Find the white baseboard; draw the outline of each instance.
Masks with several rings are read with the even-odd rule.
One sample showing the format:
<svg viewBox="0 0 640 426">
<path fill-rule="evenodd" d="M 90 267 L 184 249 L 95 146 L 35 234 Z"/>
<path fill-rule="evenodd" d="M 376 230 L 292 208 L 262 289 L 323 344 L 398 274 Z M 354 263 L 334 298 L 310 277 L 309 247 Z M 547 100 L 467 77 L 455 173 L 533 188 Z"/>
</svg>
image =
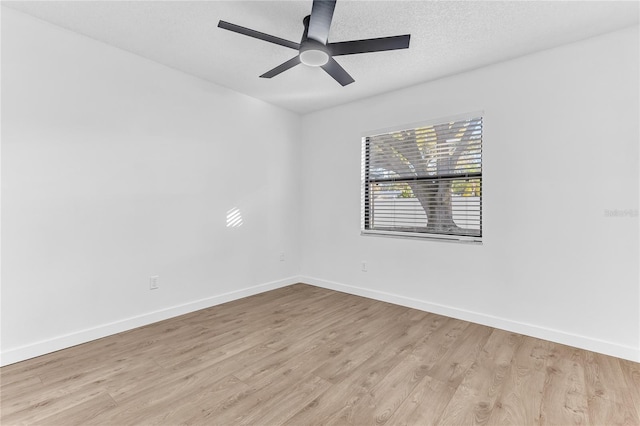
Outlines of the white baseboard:
<svg viewBox="0 0 640 426">
<path fill-rule="evenodd" d="M 301 277 L 294 276 L 258 285 L 174 306 L 105 324 L 95 327 L 74 332 L 26 345 L 6 350 L 0 353 L 0 366 L 4 366 L 101 338 L 156 322 L 249 296 L 300 282 Z"/>
<path fill-rule="evenodd" d="M 416 299 L 385 292 L 358 287 L 307 276 L 294 276 L 270 282 L 174 306 L 72 333 L 10 349 L 0 353 L 0 367 L 77 345 L 142 326 L 249 296 L 300 282 L 321 287 L 447 316 L 551 341 L 633 361 L 640 362 L 640 349 L 615 343 L 538 326 Z"/>
<path fill-rule="evenodd" d="M 612 342 L 596 339 L 586 336 L 569 333 L 557 330 L 511 320 L 494 316 L 429 302 L 385 292 L 358 287 L 307 276 L 301 276 L 300 282 L 320 287 L 391 303 L 433 313 L 467 321 L 500 329 L 542 339 L 587 350 L 633 361 L 640 362 L 640 348 L 622 345 Z"/>
</svg>

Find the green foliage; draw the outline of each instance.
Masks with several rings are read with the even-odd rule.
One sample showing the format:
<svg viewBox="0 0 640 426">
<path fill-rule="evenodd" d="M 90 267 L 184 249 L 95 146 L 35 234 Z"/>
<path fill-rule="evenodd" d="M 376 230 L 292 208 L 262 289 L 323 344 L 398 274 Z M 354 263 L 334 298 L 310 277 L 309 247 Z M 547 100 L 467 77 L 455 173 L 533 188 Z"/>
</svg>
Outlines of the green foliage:
<svg viewBox="0 0 640 426">
<path fill-rule="evenodd" d="M 401 198 L 415 198 L 413 192 L 409 186 L 405 184 L 403 189 L 398 197 Z"/>
<path fill-rule="evenodd" d="M 481 184 L 479 179 L 470 179 L 466 180 L 462 180 L 454 181 L 452 185 L 452 193 L 459 196 L 476 197 L 481 196 Z"/>
</svg>

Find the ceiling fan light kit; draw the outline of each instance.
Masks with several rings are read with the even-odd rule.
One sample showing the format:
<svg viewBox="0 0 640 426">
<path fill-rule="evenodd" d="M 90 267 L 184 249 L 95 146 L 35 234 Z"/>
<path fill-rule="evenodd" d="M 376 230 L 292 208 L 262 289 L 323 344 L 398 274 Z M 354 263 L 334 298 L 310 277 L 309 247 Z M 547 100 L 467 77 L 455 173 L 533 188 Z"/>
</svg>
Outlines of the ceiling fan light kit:
<svg viewBox="0 0 640 426">
<path fill-rule="evenodd" d="M 324 65 L 329 61 L 330 55 L 327 51 L 326 47 L 319 43 L 310 43 L 310 42 L 305 45 L 304 44 L 301 46 L 299 56 L 302 63 L 309 66 L 316 67 Z"/>
<path fill-rule="evenodd" d="M 337 0 L 314 0 L 311 14 L 303 19 L 304 27 L 303 35 L 300 43 L 294 42 L 224 21 L 219 20 L 218 27 L 224 29 L 296 50 L 299 54 L 260 76 L 262 78 L 271 78 L 301 63 L 313 67 L 320 67 L 339 83 L 344 86 L 354 82 L 353 78 L 335 61 L 334 56 L 402 49 L 409 48 L 410 34 L 405 35 L 332 43 L 328 43 L 328 37 L 335 6 Z"/>
</svg>

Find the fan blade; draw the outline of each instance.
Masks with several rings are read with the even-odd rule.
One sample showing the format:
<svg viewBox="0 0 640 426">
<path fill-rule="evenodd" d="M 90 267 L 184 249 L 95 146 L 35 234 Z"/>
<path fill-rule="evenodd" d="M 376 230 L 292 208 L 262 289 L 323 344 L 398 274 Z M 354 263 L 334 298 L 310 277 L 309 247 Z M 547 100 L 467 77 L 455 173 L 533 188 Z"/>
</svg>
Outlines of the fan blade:
<svg viewBox="0 0 640 426">
<path fill-rule="evenodd" d="M 326 64 L 321 66 L 325 71 L 339 83 L 343 86 L 353 83 L 355 80 L 331 57 Z"/>
<path fill-rule="evenodd" d="M 220 28 L 238 33 L 272 43 L 276 44 L 293 49 L 298 50 L 300 49 L 300 44 L 298 43 L 260 32 L 253 30 L 237 25 L 224 21 L 220 20 L 218 26 Z"/>
<path fill-rule="evenodd" d="M 328 37 L 336 2 L 336 0 L 314 0 L 310 17 L 309 27 L 307 37 L 317 41 L 323 44 L 327 44 Z"/>
<path fill-rule="evenodd" d="M 346 55 L 362 53 L 384 51 L 401 49 L 405 49 L 409 47 L 410 35 L 402 35 L 396 36 L 361 40 L 331 43 L 327 44 L 333 56 Z"/>
<path fill-rule="evenodd" d="M 300 59 L 298 55 L 267 72 L 260 76 L 262 78 L 271 78 L 297 65 L 300 63 Z"/>
</svg>

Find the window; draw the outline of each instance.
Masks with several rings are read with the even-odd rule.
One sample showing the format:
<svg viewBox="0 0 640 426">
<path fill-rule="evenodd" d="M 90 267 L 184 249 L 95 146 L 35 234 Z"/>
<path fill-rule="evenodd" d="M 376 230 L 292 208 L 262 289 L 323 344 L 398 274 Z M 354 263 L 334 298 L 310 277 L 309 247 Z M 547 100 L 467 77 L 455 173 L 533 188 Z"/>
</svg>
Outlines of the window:
<svg viewBox="0 0 640 426">
<path fill-rule="evenodd" d="M 482 117 L 478 115 L 440 121 L 436 122 L 368 135 L 363 138 L 362 179 L 362 233 L 475 241 L 482 241 Z"/>
</svg>

